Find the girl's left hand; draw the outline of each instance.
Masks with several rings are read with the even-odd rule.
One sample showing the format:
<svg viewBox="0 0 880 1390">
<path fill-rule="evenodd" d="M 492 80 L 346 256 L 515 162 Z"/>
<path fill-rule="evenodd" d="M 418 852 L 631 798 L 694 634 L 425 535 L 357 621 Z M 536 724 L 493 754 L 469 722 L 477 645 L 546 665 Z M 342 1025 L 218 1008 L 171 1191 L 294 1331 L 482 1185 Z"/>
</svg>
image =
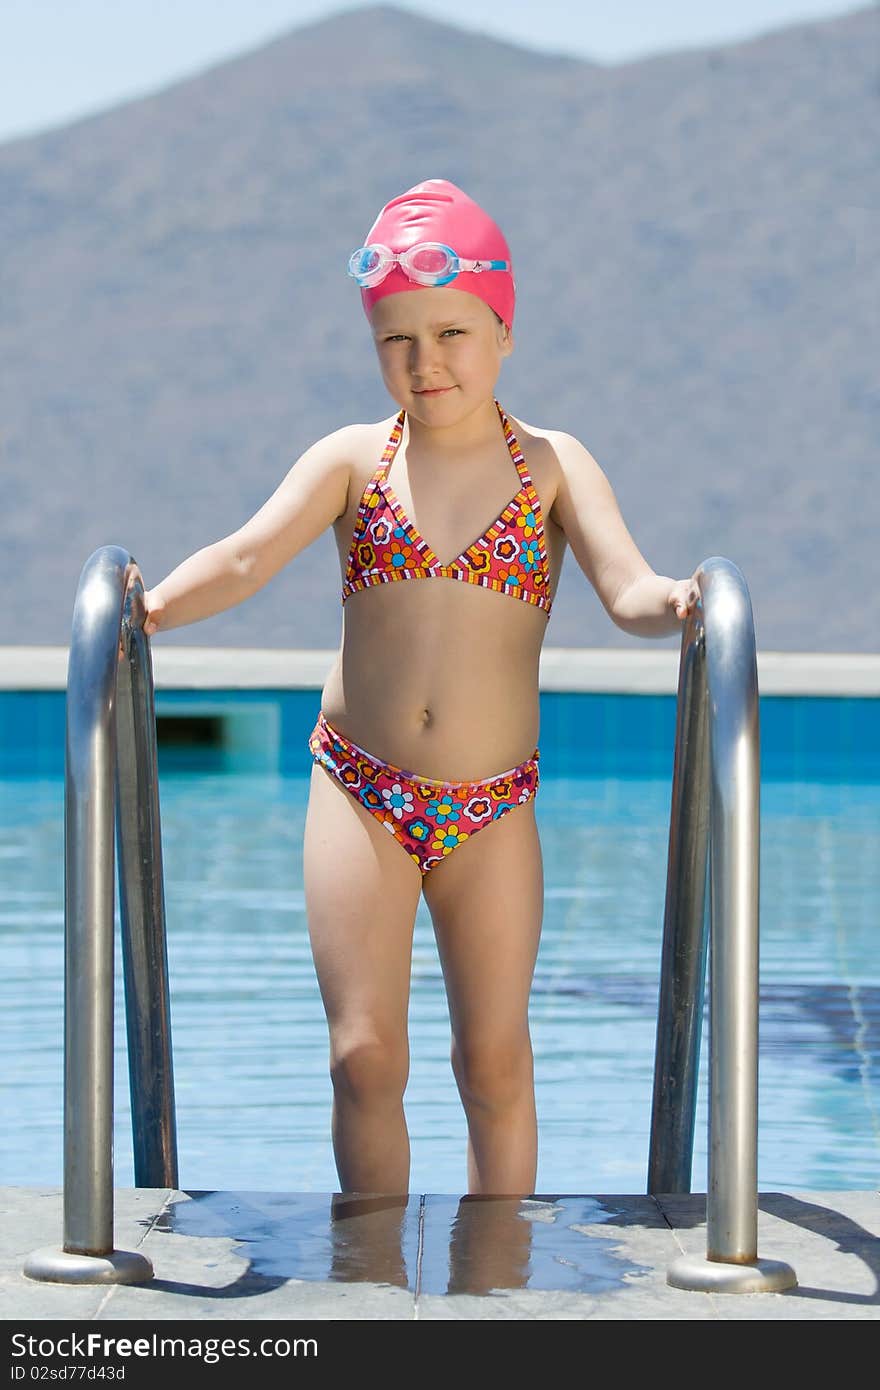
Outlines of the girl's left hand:
<svg viewBox="0 0 880 1390">
<path fill-rule="evenodd" d="M 700 596 L 695 573 L 688 579 L 675 582 L 670 590 L 667 600 L 668 606 L 672 608 L 677 618 L 683 621 L 696 609 Z"/>
</svg>

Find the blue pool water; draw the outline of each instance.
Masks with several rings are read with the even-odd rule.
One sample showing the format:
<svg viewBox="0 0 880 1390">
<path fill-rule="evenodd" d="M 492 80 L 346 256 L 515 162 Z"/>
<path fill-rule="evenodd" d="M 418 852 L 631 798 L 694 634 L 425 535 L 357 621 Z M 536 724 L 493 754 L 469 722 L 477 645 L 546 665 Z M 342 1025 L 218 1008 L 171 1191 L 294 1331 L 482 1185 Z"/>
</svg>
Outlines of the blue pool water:
<svg viewBox="0 0 880 1390">
<path fill-rule="evenodd" d="M 234 761 L 162 749 L 160 788 L 181 1187 L 193 1189 L 335 1190 L 337 1183 L 330 1144 L 326 1029 L 309 951 L 303 900 L 301 847 L 309 770 L 302 743 L 318 704 L 317 692 L 297 692 L 296 733 L 282 770 L 235 770 Z M 542 696 L 542 783 L 536 806 L 546 865 L 545 920 L 531 1009 L 540 1133 L 538 1192 L 639 1192 L 645 1190 L 667 850 L 674 702 L 652 697 Z M 824 705 L 825 736 L 817 747 L 815 710 L 762 712 L 760 1186 L 822 1189 L 876 1187 L 880 1165 L 880 784 L 876 768 L 876 727 L 855 700 L 851 710 Z M 52 748 L 41 774 L 17 768 L 0 778 L 0 1012 L 4 1069 L 0 1184 L 60 1184 L 62 1177 L 64 786 L 57 755 L 58 710 L 46 704 L 33 718 Z M 412 1073 L 406 1099 L 412 1142 L 412 1191 L 457 1193 L 466 1189 L 464 1120 L 449 1066 L 449 1018 L 429 916 L 422 902 L 416 924 L 411 1011 Z M 116 1183 L 133 1183 L 121 976 L 117 984 Z M 699 1098 L 693 1187 L 706 1187 L 706 1066 Z"/>
</svg>

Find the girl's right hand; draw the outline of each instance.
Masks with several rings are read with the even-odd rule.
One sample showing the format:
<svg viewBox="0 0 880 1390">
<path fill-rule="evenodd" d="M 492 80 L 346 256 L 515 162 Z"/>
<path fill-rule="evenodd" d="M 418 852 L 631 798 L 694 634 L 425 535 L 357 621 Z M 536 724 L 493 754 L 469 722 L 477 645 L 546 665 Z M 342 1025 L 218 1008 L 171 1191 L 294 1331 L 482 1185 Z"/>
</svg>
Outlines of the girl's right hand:
<svg viewBox="0 0 880 1390">
<path fill-rule="evenodd" d="M 143 596 L 145 615 L 143 625 L 143 631 L 146 636 L 152 636 L 160 629 L 165 608 L 165 602 L 156 590 L 145 590 Z"/>
</svg>

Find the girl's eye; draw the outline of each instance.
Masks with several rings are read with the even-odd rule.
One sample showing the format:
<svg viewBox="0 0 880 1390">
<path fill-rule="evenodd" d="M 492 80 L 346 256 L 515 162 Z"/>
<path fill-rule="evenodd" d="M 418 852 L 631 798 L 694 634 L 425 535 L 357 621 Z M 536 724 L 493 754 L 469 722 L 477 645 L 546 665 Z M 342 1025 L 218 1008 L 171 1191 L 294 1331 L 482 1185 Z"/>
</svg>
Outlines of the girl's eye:
<svg viewBox="0 0 880 1390">
<path fill-rule="evenodd" d="M 387 342 L 395 342 L 405 340 L 408 335 L 398 334 L 396 335 L 391 335 L 384 340 Z M 443 337 L 448 333 L 453 333 L 459 335 L 463 332 L 455 327 L 444 331 Z"/>
</svg>

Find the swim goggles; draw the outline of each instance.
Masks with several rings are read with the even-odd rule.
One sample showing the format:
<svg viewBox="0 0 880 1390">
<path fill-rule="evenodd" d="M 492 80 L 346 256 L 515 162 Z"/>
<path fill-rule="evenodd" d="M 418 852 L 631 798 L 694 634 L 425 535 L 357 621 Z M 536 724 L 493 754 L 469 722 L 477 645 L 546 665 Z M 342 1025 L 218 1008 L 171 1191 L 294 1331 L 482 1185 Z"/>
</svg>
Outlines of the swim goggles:
<svg viewBox="0 0 880 1390">
<path fill-rule="evenodd" d="M 449 283 L 461 272 L 479 273 L 489 270 L 512 270 L 507 260 L 470 260 L 459 257 L 453 249 L 443 244 L 427 242 L 416 245 L 400 253 L 394 253 L 382 244 L 364 246 L 353 252 L 349 260 L 347 272 L 362 288 L 371 288 L 382 282 L 396 263 L 413 283 L 426 286 L 440 286 Z"/>
</svg>

